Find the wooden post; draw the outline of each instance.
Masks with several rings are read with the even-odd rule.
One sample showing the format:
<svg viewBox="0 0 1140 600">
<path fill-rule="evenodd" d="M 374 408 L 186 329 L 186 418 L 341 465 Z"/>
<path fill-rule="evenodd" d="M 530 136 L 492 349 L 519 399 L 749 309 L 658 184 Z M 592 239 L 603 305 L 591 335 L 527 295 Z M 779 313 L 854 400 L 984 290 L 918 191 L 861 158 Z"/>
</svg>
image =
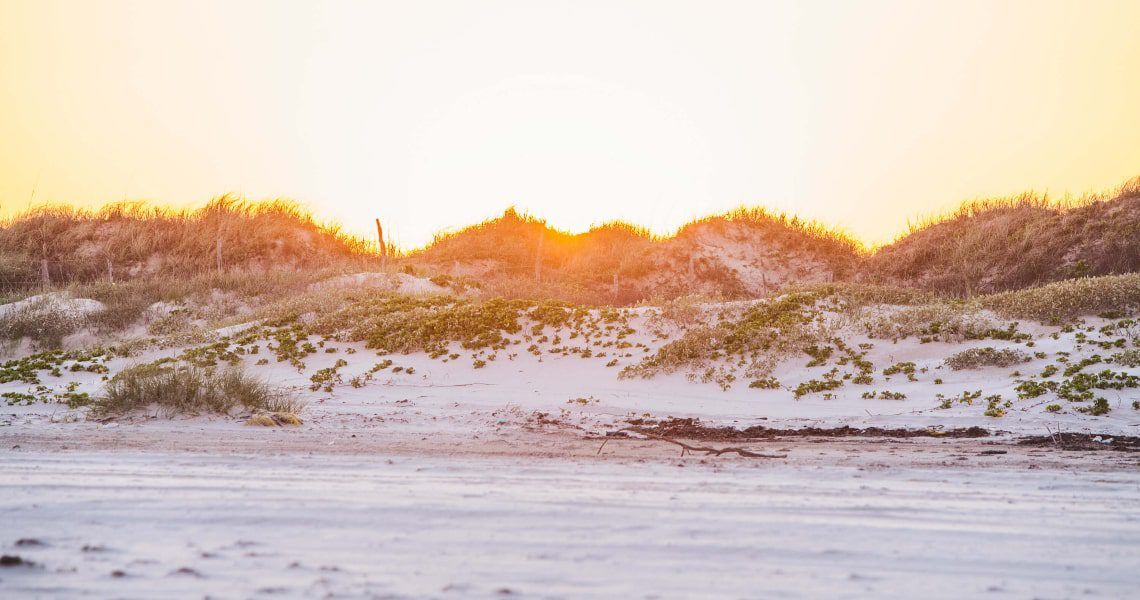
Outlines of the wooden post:
<svg viewBox="0 0 1140 600">
<path fill-rule="evenodd" d="M 376 218 L 375 220 L 378 237 L 379 248 L 382 265 L 386 267 L 388 255 L 387 247 L 385 244 L 384 236 L 382 226 L 379 218 Z"/>
<path fill-rule="evenodd" d="M 220 234 L 216 239 L 216 249 L 215 247 L 217 271 L 222 273 L 222 242 Z"/>
<path fill-rule="evenodd" d="M 108 275 L 109 283 L 114 284 L 114 279 L 113 262 L 110 256 L 106 256 L 106 263 Z"/>
</svg>

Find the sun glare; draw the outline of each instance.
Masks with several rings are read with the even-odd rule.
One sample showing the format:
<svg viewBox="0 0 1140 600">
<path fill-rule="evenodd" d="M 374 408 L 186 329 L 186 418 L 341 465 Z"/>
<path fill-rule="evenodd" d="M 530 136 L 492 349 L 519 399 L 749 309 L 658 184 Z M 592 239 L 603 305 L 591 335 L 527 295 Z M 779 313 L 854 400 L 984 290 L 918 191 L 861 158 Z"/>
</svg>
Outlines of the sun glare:
<svg viewBox="0 0 1140 600">
<path fill-rule="evenodd" d="M 11 215 L 43 201 L 91 206 L 130 198 L 188 207 L 228 192 L 254 199 L 288 197 L 362 235 L 381 217 L 404 247 L 421 246 L 437 232 L 480 221 L 514 205 L 571 232 L 620 218 L 665 234 L 694 218 L 744 205 L 772 207 L 847 229 L 867 243 L 885 242 L 905 230 L 907 219 L 949 209 L 960 201 L 1033 189 L 1059 194 L 1105 189 L 1133 175 L 1140 160 L 1140 85 L 1140 44 L 1130 28 L 1140 20 L 1140 4 L 1129 3 L 1009 2 L 990 4 L 767 2 L 688 3 L 430 2 L 31 2 L 11 0 L 0 5 L 0 215 Z"/>
</svg>

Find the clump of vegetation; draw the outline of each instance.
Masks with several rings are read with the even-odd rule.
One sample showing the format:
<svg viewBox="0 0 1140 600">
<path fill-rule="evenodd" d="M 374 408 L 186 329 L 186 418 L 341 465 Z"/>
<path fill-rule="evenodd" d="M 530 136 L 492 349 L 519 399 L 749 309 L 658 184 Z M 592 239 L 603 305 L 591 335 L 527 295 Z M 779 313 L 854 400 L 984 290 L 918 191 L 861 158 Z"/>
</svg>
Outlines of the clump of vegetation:
<svg viewBox="0 0 1140 600">
<path fill-rule="evenodd" d="M 1110 362 L 1118 365 L 1131 368 L 1140 367 L 1140 349 L 1132 349 L 1111 355 Z"/>
<path fill-rule="evenodd" d="M 963 391 L 958 397 L 947 397 L 940 393 L 935 395 L 940 401 L 939 409 L 948 409 L 952 407 L 954 403 L 972 405 L 975 399 L 976 400 L 982 397 L 982 390 L 977 390 L 973 392 Z"/>
<path fill-rule="evenodd" d="M 938 216 L 914 226 L 908 234 L 872 255 L 864 270 L 875 280 L 900 283 L 960 296 L 1022 288 L 1044 282 L 1094 275 L 1108 275 L 1140 272 L 1140 179 L 1135 179 L 1107 194 L 1058 201 L 1035 193 L 966 203 L 949 215 Z M 1045 318 L 1071 310 L 1075 305 L 1049 302 L 1019 302 L 1017 298 L 999 300 L 999 308 L 1009 308 L 1017 318 Z M 1089 299 L 1087 308 L 1078 307 L 1082 315 L 1123 308 L 1124 304 Z"/>
<path fill-rule="evenodd" d="M 343 359 L 338 359 L 332 367 L 325 368 L 317 370 L 310 378 L 311 383 L 310 388 L 313 392 L 323 388 L 325 392 L 331 392 L 335 384 L 342 382 L 342 377 L 338 371 L 340 368 L 348 365 L 347 361 Z"/>
<path fill-rule="evenodd" d="M 1118 390 L 1140 387 L 1140 377 L 1121 372 L 1106 369 L 1096 373 L 1077 373 L 1072 377 L 1061 382 L 1057 389 L 1058 397 L 1074 402 L 1083 402 L 1095 399 L 1093 389 L 1114 389 Z"/>
<path fill-rule="evenodd" d="M 821 292 L 790 293 L 781 297 L 752 304 L 738 315 L 726 317 L 714 325 L 695 327 L 686 331 L 683 336 L 662 346 L 652 355 L 622 370 L 620 376 L 624 378 L 645 377 L 687 369 L 694 371 L 707 371 L 709 363 L 723 359 L 742 364 L 745 376 L 752 379 L 765 379 L 782 358 L 817 344 L 828 337 L 825 329 L 818 320 L 820 312 L 814 305 L 824 297 Z"/>
<path fill-rule="evenodd" d="M 273 412 L 271 413 L 261 413 L 253 415 L 246 421 L 245 425 L 266 427 L 285 426 L 299 426 L 304 423 L 295 413 L 289 412 Z"/>
<path fill-rule="evenodd" d="M 916 372 L 916 366 L 914 362 L 908 362 L 910 361 L 897 363 L 888 367 L 883 370 L 883 375 L 889 377 L 898 374 L 906 374 L 908 381 L 917 381 Z"/>
<path fill-rule="evenodd" d="M 321 316 L 312 326 L 313 332 L 329 334 L 346 332 L 349 339 L 366 341 L 367 347 L 383 352 L 397 352 L 406 353 L 424 351 L 437 357 L 447 354 L 449 344 L 457 342 L 465 349 L 504 349 L 508 343 L 508 336 L 522 333 L 524 322 L 528 321 L 540 326 L 560 327 L 570 323 L 584 323 L 591 318 L 589 310 L 555 301 L 512 300 L 497 298 L 482 301 L 452 296 L 408 296 L 393 294 L 351 297 L 338 309 Z M 610 323 L 624 323 L 627 317 L 617 311 L 603 311 L 599 318 Z M 628 335 L 619 332 L 619 338 Z"/>
<path fill-rule="evenodd" d="M 834 390 L 843 386 L 843 380 L 837 378 L 838 372 L 837 368 L 825 374 L 822 380 L 813 379 L 800 383 L 793 391 L 795 398 L 798 399 L 807 394 Z"/>
<path fill-rule="evenodd" d="M 1015 388 L 1020 399 L 1026 399 L 1035 398 L 1056 390 L 1058 386 L 1057 382 L 1053 381 L 1045 381 L 1041 382 L 1032 380 L 1026 380 L 1018 382 Z"/>
<path fill-rule="evenodd" d="M 1100 416 L 1106 414 L 1111 411 L 1108 401 L 1104 398 L 1096 398 L 1091 406 L 1083 407 L 1077 407 L 1075 410 L 1095 416 Z"/>
<path fill-rule="evenodd" d="M 779 389 L 780 385 L 779 381 L 773 377 L 769 377 L 767 378 L 759 379 L 752 381 L 749 385 L 750 388 L 757 389 Z"/>
<path fill-rule="evenodd" d="M 1073 363 L 1066 367 L 1063 374 L 1066 377 L 1070 377 L 1081 371 L 1086 367 L 1103 362 L 1103 358 L 1099 355 L 1095 354 L 1093 355 L 1082 359 L 1075 363 Z"/>
<path fill-rule="evenodd" d="M 228 414 L 238 408 L 270 412 L 297 413 L 301 407 L 298 401 L 265 383 L 237 369 L 213 370 L 194 367 L 173 367 L 162 365 L 144 364 L 124 369 L 110 379 L 93 406 L 93 412 L 98 415 L 122 414 L 145 409 L 155 406 L 171 414 L 192 414 L 209 413 Z"/>
<path fill-rule="evenodd" d="M 37 385 L 34 390 L 37 393 L 13 392 L 0 393 L 0 398 L 4 399 L 8 406 L 29 406 L 42 403 L 56 403 L 65 404 L 70 410 L 90 405 L 93 400 L 88 393 L 78 391 L 79 382 L 69 382 L 63 391 L 54 391 L 47 386 Z"/>
<path fill-rule="evenodd" d="M 1006 414 L 1006 410 L 1012 406 L 1012 403 L 1008 400 L 1003 403 L 1001 394 L 986 396 L 987 407 L 983 414 L 989 417 L 999 418 L 1004 416 Z"/>
<path fill-rule="evenodd" d="M 48 348 L 57 348 L 61 346 L 63 338 L 87 325 L 89 321 L 89 313 L 68 305 L 68 299 L 53 294 L 36 298 L 0 314 L 0 340 L 15 340 L 27 337 L 31 339 L 41 347 Z"/>
<path fill-rule="evenodd" d="M 58 206 L 37 209 L 0 223 L 0 246 L 5 252 L 4 265 L 0 272 L 0 291 L 17 290 L 41 283 L 41 261 L 46 255 L 49 281 L 56 286 L 160 277 L 179 287 L 177 279 L 217 271 L 219 257 L 223 269 L 271 268 L 284 266 L 310 271 L 335 265 L 362 265 L 376 260 L 376 244 L 347 235 L 334 226 L 318 223 L 298 205 L 285 201 L 253 203 L 229 195 L 216 198 L 197 210 L 172 210 L 136 203 L 120 203 L 92 211 Z M 244 279 L 256 280 L 244 272 Z"/>
<path fill-rule="evenodd" d="M 812 357 L 812 360 L 806 364 L 806 367 L 812 367 L 825 365 L 828 359 L 832 356 L 834 349 L 825 345 L 821 346 L 813 345 L 803 349 L 805 353 Z"/>
<path fill-rule="evenodd" d="M 1006 367 L 1030 361 L 1030 356 L 1022 350 L 1009 348 L 997 349 L 989 346 L 980 348 L 972 348 L 955 354 L 945 359 L 945 364 L 954 370 L 960 370 L 977 369 L 985 367 Z"/>
<path fill-rule="evenodd" d="M 896 340 L 917 337 L 924 343 L 939 341 L 957 342 L 969 339 L 982 339 L 997 328 L 997 322 L 990 316 L 965 303 L 959 302 L 934 302 L 904 308 L 899 310 L 877 311 L 861 318 L 860 324 L 870 338 Z"/>
<path fill-rule="evenodd" d="M 116 355 L 125 356 L 129 354 L 122 348 L 95 348 L 84 351 L 65 351 L 57 349 L 41 352 L 18 359 L 10 360 L 0 364 L 0 383 L 18 381 L 29 384 L 40 384 L 40 373 L 45 371 L 56 378 L 62 376 L 65 363 L 71 363 L 65 370 L 73 372 L 81 371 L 100 374 L 107 373 L 109 369 L 102 363 Z"/>
<path fill-rule="evenodd" d="M 1079 278 L 1056 282 L 1039 287 L 1011 291 L 982 297 L 980 301 L 982 305 L 1010 318 L 1026 318 L 1048 323 L 1061 323 L 1082 315 L 1095 314 L 1110 309 L 1136 310 L 1140 305 L 1140 272 L 1129 274 Z"/>
<path fill-rule="evenodd" d="M 904 400 L 908 397 L 904 393 L 898 392 L 885 391 L 879 392 L 874 391 L 870 392 L 865 392 L 861 395 L 863 399 L 871 399 L 900 400 Z"/>
</svg>

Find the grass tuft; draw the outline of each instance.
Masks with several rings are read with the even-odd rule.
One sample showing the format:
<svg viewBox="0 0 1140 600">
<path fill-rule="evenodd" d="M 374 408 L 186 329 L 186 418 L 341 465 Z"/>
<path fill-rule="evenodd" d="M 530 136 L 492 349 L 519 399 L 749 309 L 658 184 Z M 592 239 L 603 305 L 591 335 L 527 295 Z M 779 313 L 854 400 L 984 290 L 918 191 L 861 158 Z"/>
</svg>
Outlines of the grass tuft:
<svg viewBox="0 0 1140 600">
<path fill-rule="evenodd" d="M 228 414 L 238 408 L 271 412 L 298 412 L 301 406 L 298 401 L 265 383 L 237 369 L 215 370 L 192 367 L 175 368 L 151 364 L 145 364 L 124 369 L 111 379 L 93 405 L 94 415 L 108 415 L 123 414 L 157 407 L 169 414 L 198 414 L 205 413 Z"/>
</svg>

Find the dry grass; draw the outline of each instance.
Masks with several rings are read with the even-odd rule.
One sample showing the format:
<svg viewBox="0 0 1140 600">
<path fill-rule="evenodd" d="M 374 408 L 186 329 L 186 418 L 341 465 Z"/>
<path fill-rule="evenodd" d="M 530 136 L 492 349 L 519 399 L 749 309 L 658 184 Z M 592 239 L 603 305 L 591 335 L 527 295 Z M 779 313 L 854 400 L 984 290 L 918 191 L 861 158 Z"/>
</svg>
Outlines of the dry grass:
<svg viewBox="0 0 1140 600">
<path fill-rule="evenodd" d="M 1046 195 L 1027 193 L 1012 197 L 968 202 L 951 213 L 930 218 L 912 226 L 906 235 L 876 252 L 867 262 L 863 276 L 882 281 L 964 296 L 1023 288 L 1059 280 L 1089 276 L 1129 273 L 1140 270 L 1140 177 L 1107 194 L 1052 200 Z"/>
<path fill-rule="evenodd" d="M 712 216 L 689 223 L 672 236 L 653 236 L 648 230 L 627 223 L 613 222 L 600 225 L 580 234 L 572 234 L 549 227 L 545 221 L 508 209 L 502 216 L 455 232 L 438 235 L 429 246 L 408 256 L 412 262 L 435 269 L 453 271 L 471 270 L 483 279 L 483 286 L 489 295 L 532 298 L 554 298 L 594 305 L 628 305 L 655 296 L 675 297 L 696 293 L 731 298 L 751 295 L 728 267 L 698 255 L 703 250 L 699 237 L 706 232 L 722 232 L 732 227 L 734 236 L 762 242 L 784 254 L 804 257 L 837 278 L 853 272 L 863 251 L 859 243 L 843 233 L 812 222 L 758 208 L 740 209 L 720 215 Z M 676 282 L 664 287 L 659 283 L 663 274 Z"/>
<path fill-rule="evenodd" d="M 26 303 L 22 308 L 10 310 L 0 316 L 0 340 L 18 340 L 25 337 L 30 339 L 42 348 L 57 348 L 61 346 L 63 338 L 89 324 L 92 316 L 70 309 L 50 296 Z"/>
<path fill-rule="evenodd" d="M 683 239 L 692 235 L 702 227 L 716 227 L 724 223 L 743 224 L 753 235 L 762 235 L 771 242 L 787 250 L 803 249 L 818 254 L 833 264 L 841 274 L 853 267 L 858 259 L 866 254 L 867 250 L 862 243 L 843 230 L 825 225 L 816 221 L 781 212 L 774 212 L 762 207 L 740 207 L 724 214 L 711 216 L 695 220 L 681 227 L 674 236 Z"/>
<path fill-rule="evenodd" d="M 178 368 L 146 364 L 125 369 L 114 376 L 93 405 L 93 414 L 97 416 L 123 414 L 157 407 L 169 414 L 200 414 L 205 413 L 228 414 L 238 408 L 276 413 L 298 413 L 301 406 L 298 401 L 263 382 L 236 369 L 220 371 L 190 367 Z"/>
<path fill-rule="evenodd" d="M 273 270 L 322 268 L 347 262 L 376 264 L 375 244 L 347 235 L 335 226 L 319 223 L 295 203 L 281 200 L 255 203 L 224 195 L 195 210 L 170 210 L 138 203 L 114 204 L 98 210 L 57 207 L 40 208 L 0 223 L 0 289 L 9 291 L 38 287 L 41 283 L 41 261 L 46 258 L 52 286 L 101 281 L 120 281 L 157 276 L 196 276 L 210 272 L 218 273 L 218 243 L 220 239 L 222 272 L 242 271 L 255 274 Z"/>
<path fill-rule="evenodd" d="M 995 294 L 979 298 L 979 303 L 1005 317 L 1031 319 L 1047 323 L 1059 323 L 1080 316 L 1093 315 L 1108 311 L 1134 312 L 1140 309 L 1140 274 L 1133 273 L 1125 275 L 1080 278 L 1052 283 L 1043 286 Z"/>
<path fill-rule="evenodd" d="M 670 236 L 655 236 L 645 229 L 624 222 L 605 223 L 578 235 L 559 231 L 542 220 L 510 209 L 499 217 L 454 232 L 438 234 L 430 245 L 394 261 L 423 275 L 446 273 L 457 280 L 476 281 L 486 297 L 554 298 L 587 305 L 622 305 L 694 295 L 728 299 L 761 297 L 797 281 L 880 282 L 883 287 L 848 288 L 848 296 L 862 295 L 860 302 L 918 303 L 919 299 L 904 297 L 896 288 L 909 287 L 945 295 L 970 297 L 1087 276 L 1129 273 L 1140 270 L 1140 178 L 1108 194 L 1056 201 L 1038 194 L 969 202 L 952 212 L 923 220 L 892 244 L 873 253 L 845 233 L 816 222 L 760 208 L 742 208 L 690 222 Z M 250 203 L 225 195 L 198 209 L 174 211 L 136 203 L 117 204 L 95 211 L 56 207 L 38 209 L 0 223 L 0 300 L 13 300 L 40 289 L 41 260 L 46 258 L 53 289 L 70 288 L 74 296 L 96 298 L 109 306 L 95 325 L 117 328 L 133 322 L 152 303 L 220 289 L 244 298 L 294 293 L 317 276 L 381 268 L 375 245 L 318 222 L 293 202 Z M 222 242 L 222 269 L 217 269 L 217 240 Z M 752 265 L 751 276 L 743 276 L 739 264 Z"/>
</svg>

